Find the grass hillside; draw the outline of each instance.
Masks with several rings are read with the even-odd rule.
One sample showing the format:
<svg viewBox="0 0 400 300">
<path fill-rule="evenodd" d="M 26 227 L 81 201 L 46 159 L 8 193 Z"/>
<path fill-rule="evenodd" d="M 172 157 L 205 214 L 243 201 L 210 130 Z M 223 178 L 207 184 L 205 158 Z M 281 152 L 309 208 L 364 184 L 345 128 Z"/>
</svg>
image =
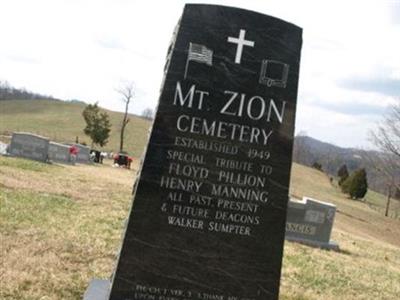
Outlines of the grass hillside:
<svg viewBox="0 0 400 300">
<path fill-rule="evenodd" d="M 47 100 L 17 101 L 10 100 L 8 101 L 0 101 L 0 135 L 10 135 L 15 131 L 23 131 L 35 133 L 49 138 L 58 142 L 74 142 L 77 135 L 80 142 L 85 142 L 90 145 L 90 138 L 83 133 L 83 128 L 86 126 L 81 113 L 86 105 L 79 103 L 73 103 L 61 101 Z M 147 135 L 150 125 L 149 121 L 130 114 L 130 121 L 127 126 L 125 136 L 125 150 L 135 157 L 140 156 L 147 141 Z M 104 148 L 107 151 L 118 151 L 119 147 L 119 130 L 123 115 L 122 113 L 109 111 L 106 110 L 110 117 L 112 126 L 109 142 Z"/>
<path fill-rule="evenodd" d="M 130 204 L 130 197 L 135 171 L 109 167 L 111 165 L 79 165 L 75 166 L 49 165 L 13 157 L 0 157 L 0 260 L 1 264 L 0 281 L 0 300 L 36 300 L 81 299 L 91 278 L 110 278 L 115 264 L 115 256 L 121 243 L 121 235 Z M 281 299 L 289 300 L 316 299 L 330 300 L 377 299 L 398 299 L 400 292 L 400 220 L 393 218 L 385 218 L 377 207 L 384 207 L 385 198 L 372 192 L 365 203 L 346 199 L 323 173 L 294 163 L 292 173 L 291 194 L 300 197 L 304 195 L 335 203 L 338 207 L 332 238 L 340 244 L 341 252 L 321 250 L 290 242 L 285 243 L 281 290 Z M 134 160 L 134 169 L 138 168 L 138 161 Z"/>
</svg>

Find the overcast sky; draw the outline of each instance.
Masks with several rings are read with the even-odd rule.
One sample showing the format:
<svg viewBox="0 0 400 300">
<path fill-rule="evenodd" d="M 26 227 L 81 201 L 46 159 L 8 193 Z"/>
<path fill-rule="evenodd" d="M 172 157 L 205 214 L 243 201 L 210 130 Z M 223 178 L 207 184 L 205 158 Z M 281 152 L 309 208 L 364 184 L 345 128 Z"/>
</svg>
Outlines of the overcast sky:
<svg viewBox="0 0 400 300">
<path fill-rule="evenodd" d="M 129 111 L 139 114 L 146 108 L 156 108 L 166 54 L 173 30 L 181 14 L 185 3 L 209 3 L 233 6 L 252 10 L 283 19 L 303 28 L 303 45 L 301 63 L 296 132 L 304 131 L 310 136 L 344 147 L 370 147 L 367 137 L 368 130 L 373 129 L 386 110 L 387 106 L 400 101 L 400 0 L 344 0 L 304 1 L 274 0 L 187 1 L 173 0 L 164 1 L 142 0 L 87 1 L 83 0 L 0 0 L 0 80 L 5 80 L 15 87 L 24 87 L 29 90 L 63 99 L 77 99 L 92 103 L 98 101 L 100 106 L 113 110 L 123 110 L 123 104 L 115 90 L 122 82 L 134 81 L 136 89 L 136 95 Z"/>
</svg>

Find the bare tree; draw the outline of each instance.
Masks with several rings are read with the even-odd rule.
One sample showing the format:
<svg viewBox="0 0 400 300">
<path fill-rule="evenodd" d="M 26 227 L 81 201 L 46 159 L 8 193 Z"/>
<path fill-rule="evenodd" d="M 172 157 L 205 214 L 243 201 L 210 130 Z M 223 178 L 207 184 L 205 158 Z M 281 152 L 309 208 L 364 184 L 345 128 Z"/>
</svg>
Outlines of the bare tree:
<svg viewBox="0 0 400 300">
<path fill-rule="evenodd" d="M 124 135 L 126 126 L 129 122 L 130 120 L 128 116 L 128 113 L 129 105 L 134 96 L 134 86 L 133 82 L 131 82 L 124 84 L 121 88 L 117 89 L 117 91 L 121 96 L 121 100 L 124 102 L 125 106 L 125 110 L 124 115 L 121 126 L 120 135 L 120 144 L 119 151 L 121 152 L 123 151 L 124 141 Z"/>
<path fill-rule="evenodd" d="M 379 124 L 376 130 L 370 132 L 371 141 L 382 151 L 373 157 L 372 162 L 376 170 L 385 178 L 387 186 L 387 201 L 385 213 L 385 216 L 388 216 L 391 197 L 394 196 L 395 191 L 400 188 L 400 132 L 400 98 L 399 101 L 396 105 L 391 106 L 389 113 L 385 116 L 383 121 Z"/>
<path fill-rule="evenodd" d="M 400 160 L 393 154 L 389 153 L 377 152 L 370 152 L 364 152 L 364 158 L 366 163 L 372 165 L 372 169 L 378 173 L 382 179 L 386 187 L 386 193 L 387 199 L 386 203 L 385 216 L 388 216 L 389 212 L 390 204 L 392 198 L 394 198 L 396 190 L 400 188 Z"/>
<path fill-rule="evenodd" d="M 383 121 L 379 124 L 377 129 L 375 131 L 371 131 L 371 140 L 381 151 L 394 154 L 396 156 L 400 159 L 400 97 L 396 105 L 391 106 L 389 113 L 385 116 Z"/>
<path fill-rule="evenodd" d="M 387 177 L 389 182 L 393 182 L 394 187 L 399 188 L 400 175 L 399 177 L 400 163 L 400 97 L 398 103 L 390 107 L 390 109 L 388 113 L 375 131 L 370 132 L 372 142 L 378 147 L 382 154 L 377 156 L 378 159 L 375 159 L 375 164 L 383 173 Z"/>
</svg>

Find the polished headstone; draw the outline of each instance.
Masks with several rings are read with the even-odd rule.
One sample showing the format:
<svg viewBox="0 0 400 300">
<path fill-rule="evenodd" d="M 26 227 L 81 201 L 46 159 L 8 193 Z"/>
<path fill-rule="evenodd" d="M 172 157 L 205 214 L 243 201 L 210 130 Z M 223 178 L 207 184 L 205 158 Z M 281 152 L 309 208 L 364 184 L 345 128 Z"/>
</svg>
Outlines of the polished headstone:
<svg viewBox="0 0 400 300">
<path fill-rule="evenodd" d="M 296 26 L 276 18 L 249 11 L 227 7 L 208 5 L 186 5 L 169 50 L 158 108 L 134 196 L 134 200 L 110 293 L 110 300 L 167 299 L 216 299 L 233 300 L 278 299 L 293 141 L 302 30 Z"/>
<path fill-rule="evenodd" d="M 286 229 L 286 233 L 285 238 L 291 241 L 295 241 L 322 248 L 329 249 L 338 250 L 338 244 L 330 240 L 333 227 L 336 210 L 336 206 L 333 204 L 316 200 L 305 196 L 302 201 L 291 200 L 288 205 Z"/>
<path fill-rule="evenodd" d="M 65 164 L 70 163 L 70 155 L 69 151 L 70 147 L 69 145 L 62 144 L 54 142 L 50 142 L 49 145 L 49 150 L 48 155 L 50 160 L 56 162 Z"/>
<path fill-rule="evenodd" d="M 13 133 L 10 145 L 8 151 L 10 155 L 14 156 L 27 158 L 44 162 L 48 160 L 49 139 L 41 136 L 28 133 L 21 132 L 19 133 Z"/>
</svg>

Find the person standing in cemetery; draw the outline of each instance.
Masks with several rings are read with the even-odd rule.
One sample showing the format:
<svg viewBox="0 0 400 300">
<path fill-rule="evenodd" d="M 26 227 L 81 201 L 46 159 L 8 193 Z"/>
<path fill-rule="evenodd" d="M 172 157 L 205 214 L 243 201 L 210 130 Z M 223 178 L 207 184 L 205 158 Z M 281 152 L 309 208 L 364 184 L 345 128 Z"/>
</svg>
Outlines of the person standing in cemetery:
<svg viewBox="0 0 400 300">
<path fill-rule="evenodd" d="M 71 162 L 74 166 L 76 162 L 76 158 L 79 151 L 78 147 L 75 145 L 71 145 L 69 149 L 69 151 Z"/>
<path fill-rule="evenodd" d="M 93 162 L 97 162 L 96 159 L 96 151 L 92 150 L 90 153 L 90 160 Z"/>
<path fill-rule="evenodd" d="M 128 155 L 127 162 L 127 167 L 126 165 L 127 169 L 130 169 L 131 168 L 131 164 L 133 160 L 133 158 L 129 156 Z"/>
<path fill-rule="evenodd" d="M 107 157 L 107 152 L 101 152 L 100 155 L 100 163 L 103 164 L 103 159 Z"/>
</svg>

